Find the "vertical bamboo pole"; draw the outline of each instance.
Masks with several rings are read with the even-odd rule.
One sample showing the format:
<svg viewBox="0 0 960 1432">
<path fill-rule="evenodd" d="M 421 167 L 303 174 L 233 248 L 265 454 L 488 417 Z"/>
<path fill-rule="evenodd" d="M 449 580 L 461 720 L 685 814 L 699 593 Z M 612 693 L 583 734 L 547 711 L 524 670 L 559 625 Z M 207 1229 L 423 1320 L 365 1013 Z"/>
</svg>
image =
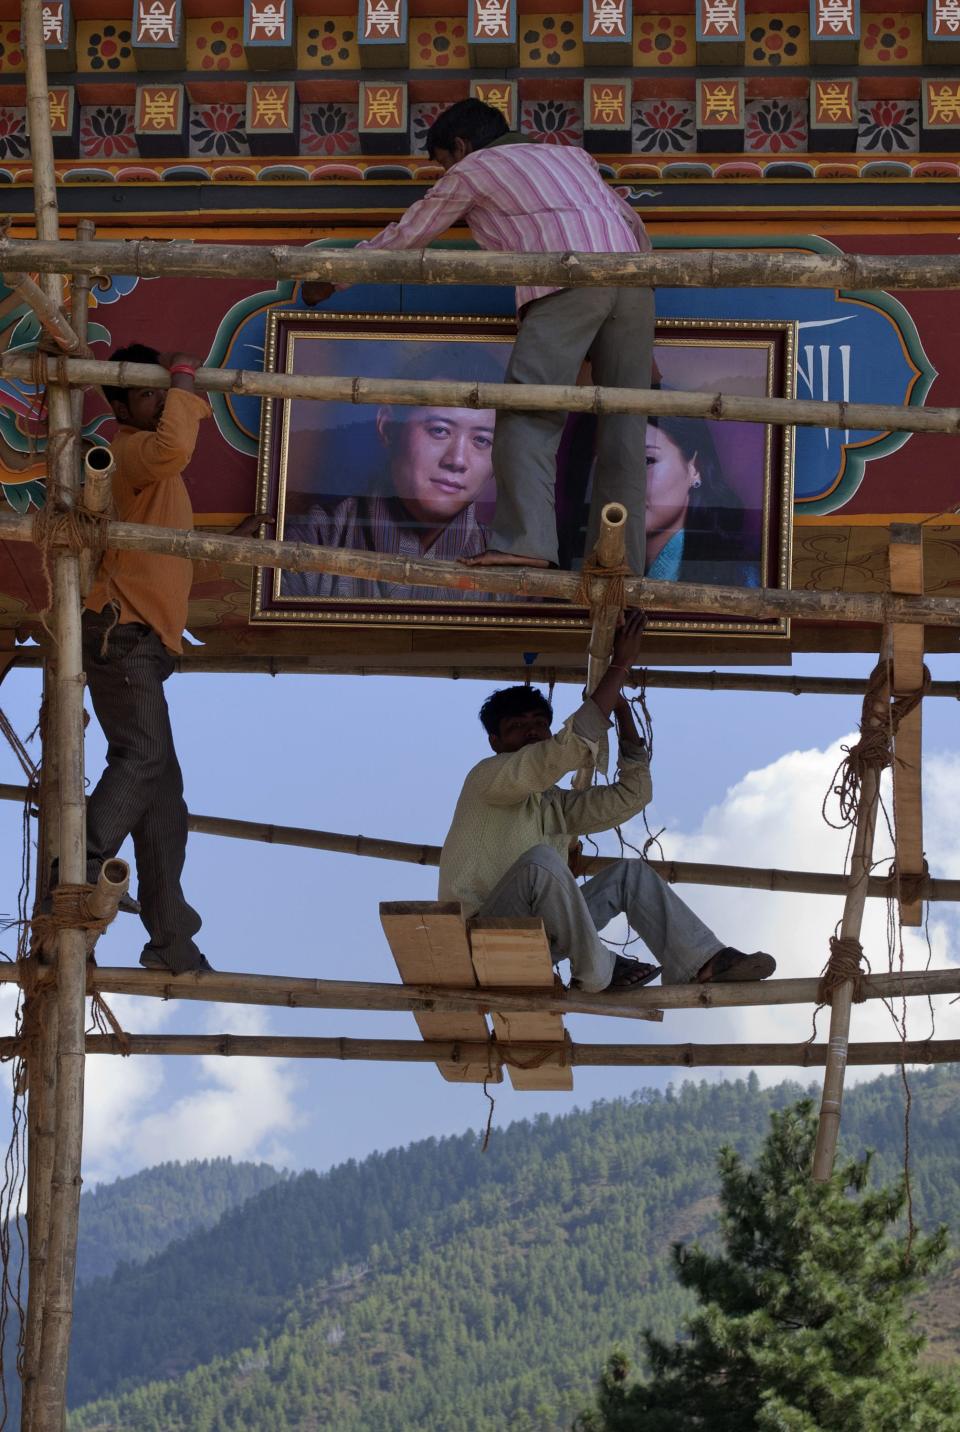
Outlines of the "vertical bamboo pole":
<svg viewBox="0 0 960 1432">
<path fill-rule="evenodd" d="M 593 608 L 589 647 L 586 692 L 592 694 L 608 667 L 620 609 L 604 604 Z M 592 555 L 600 566 L 612 570 L 623 565 L 625 558 L 625 537 L 628 512 L 622 504 L 614 502 L 605 505 L 602 510 L 600 530 Z M 582 790 L 589 788 L 593 779 L 593 764 L 587 764 L 575 773 L 572 783 L 573 789 Z"/>
<path fill-rule="evenodd" d="M 30 1432 L 61 1432 L 65 1416 L 65 1392 L 75 1270 L 80 1188 L 85 1040 L 84 1035 L 86 944 L 83 930 L 65 929 L 59 932 L 56 963 L 58 1020 L 56 1054 L 55 1120 L 48 1250 L 37 1378 L 32 1402 Z M 59 832 L 60 882 L 81 884 L 86 877 L 83 754 L 83 688 L 78 555 L 64 552 L 53 559 L 53 627 L 56 650 L 54 739 L 59 755 Z M 40 240 L 57 240 L 59 226 L 40 0 L 23 0 L 22 19 L 27 61 L 27 100 L 30 128 L 37 235 Z M 79 487 L 78 447 L 69 392 L 64 386 L 48 385 L 48 498 L 71 504 Z M 62 302 L 62 282 L 54 276 L 44 276 L 44 291 L 57 303 Z"/>
<path fill-rule="evenodd" d="M 48 1252 L 54 1135 L 58 1015 L 57 1003 L 49 991 L 42 995 L 35 992 L 28 997 L 35 1002 L 29 1024 L 35 1036 L 26 1053 L 28 1098 L 27 1109 L 27 1161 L 28 1296 L 23 1341 L 22 1403 L 21 1427 L 27 1432 L 33 1425 L 33 1409 L 39 1365 Z M 40 778 L 38 836 L 37 903 L 49 893 L 51 868 L 59 847 L 58 791 L 59 767 L 55 734 L 55 650 L 47 638 L 44 645 L 42 715 L 41 724 L 42 756 Z M 38 947 L 30 958 L 40 964 L 41 955 Z"/>
<path fill-rule="evenodd" d="M 827 1182 L 832 1174 L 839 1134 L 852 1005 L 853 982 L 847 981 L 832 993 L 829 1038 L 813 1168 L 814 1182 Z M 881 772 L 871 766 L 865 772 L 861 787 L 848 886 L 841 924 L 841 938 L 859 941 L 873 858 L 873 848 L 879 804 Z M 889 689 L 887 685 L 882 701 L 875 702 L 873 713 L 866 718 L 876 727 L 888 720 Z M 882 658 L 888 655 L 890 646 L 889 630 L 885 630 L 881 650 Z"/>
</svg>

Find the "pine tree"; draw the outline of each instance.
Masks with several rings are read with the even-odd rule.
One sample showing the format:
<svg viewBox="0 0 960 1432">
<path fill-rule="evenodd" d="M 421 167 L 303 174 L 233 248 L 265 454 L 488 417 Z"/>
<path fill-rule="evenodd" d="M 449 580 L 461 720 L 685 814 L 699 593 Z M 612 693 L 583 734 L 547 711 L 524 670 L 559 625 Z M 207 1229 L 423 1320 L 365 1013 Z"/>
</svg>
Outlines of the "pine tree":
<svg viewBox="0 0 960 1432">
<path fill-rule="evenodd" d="M 575 1425 L 579 1432 L 874 1432 L 948 1432 L 960 1426 L 960 1386 L 917 1365 L 924 1338 L 915 1332 L 906 1301 L 940 1260 L 946 1247 L 945 1230 L 908 1241 L 890 1230 L 905 1206 L 903 1187 L 869 1188 L 870 1155 L 837 1169 L 828 1183 L 814 1184 L 809 1176 L 817 1126 L 810 1100 L 772 1115 L 772 1129 L 752 1169 L 729 1149 L 720 1154 L 722 1253 L 715 1255 L 698 1246 L 674 1245 L 675 1272 L 681 1284 L 697 1296 L 701 1309 L 687 1320 L 685 1338 L 671 1345 L 648 1333 L 643 1336 L 652 1377 L 645 1383 L 629 1383 L 629 1366 L 622 1352 L 611 1356 L 600 1384 L 596 1410 L 582 1414 Z"/>
</svg>

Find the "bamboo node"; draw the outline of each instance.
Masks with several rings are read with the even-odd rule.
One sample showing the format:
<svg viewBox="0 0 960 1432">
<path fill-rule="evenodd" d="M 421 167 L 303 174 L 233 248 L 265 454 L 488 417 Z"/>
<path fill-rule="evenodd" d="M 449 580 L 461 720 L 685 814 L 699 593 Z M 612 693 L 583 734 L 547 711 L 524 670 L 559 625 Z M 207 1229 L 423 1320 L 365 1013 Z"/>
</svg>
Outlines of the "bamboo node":
<svg viewBox="0 0 960 1432">
<path fill-rule="evenodd" d="M 866 1001 L 867 995 L 865 980 L 868 969 L 863 969 L 864 951 L 857 939 L 832 936 L 830 940 L 830 956 L 820 978 L 816 999 L 820 1005 L 831 1003 L 834 991 L 849 982 L 853 985 L 852 1000 L 857 1003 Z"/>
</svg>

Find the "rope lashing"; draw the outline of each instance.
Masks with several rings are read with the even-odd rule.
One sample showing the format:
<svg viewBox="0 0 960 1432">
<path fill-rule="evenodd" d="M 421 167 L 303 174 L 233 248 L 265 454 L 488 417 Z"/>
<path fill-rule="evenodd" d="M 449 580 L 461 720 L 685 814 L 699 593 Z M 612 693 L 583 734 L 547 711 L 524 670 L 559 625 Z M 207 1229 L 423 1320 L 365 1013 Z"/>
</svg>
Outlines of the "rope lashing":
<svg viewBox="0 0 960 1432">
<path fill-rule="evenodd" d="M 580 571 L 579 585 L 573 599 L 572 606 L 592 609 L 596 607 L 623 610 L 626 605 L 625 581 L 636 575 L 627 563 L 614 567 L 605 567 L 591 554 L 584 562 Z M 594 598 L 593 583 L 595 579 L 603 579 L 602 592 L 599 602 Z"/>
<path fill-rule="evenodd" d="M 925 664 L 922 670 L 922 679 L 921 686 L 915 691 L 903 694 L 892 693 L 890 709 L 890 724 L 895 735 L 902 720 L 919 706 L 924 696 L 928 694 L 932 683 L 931 673 Z"/>
<path fill-rule="evenodd" d="M 89 908 L 89 897 L 96 889 L 95 885 L 87 883 L 75 884 L 59 884 L 51 893 L 52 911 L 35 916 L 30 923 L 34 934 L 41 937 L 51 936 L 61 929 L 77 929 L 102 934 L 111 921 L 93 915 Z"/>
<path fill-rule="evenodd" d="M 53 593 L 51 559 L 57 552 L 65 551 L 78 556 L 88 549 L 95 555 L 97 567 L 106 549 L 110 514 L 91 511 L 81 503 L 66 507 L 58 499 L 58 492 L 48 475 L 48 488 L 46 502 L 33 519 L 33 539 L 42 556 L 43 572 L 47 590 L 44 607 L 40 613 L 42 621 L 51 612 L 53 605 Z M 59 434 L 55 433 L 51 435 L 48 456 L 52 456 L 52 445 Z M 60 430 L 70 437 L 69 430 Z"/>
<path fill-rule="evenodd" d="M 875 667 L 868 680 L 863 702 L 859 740 L 847 749 L 824 800 L 822 814 L 828 824 L 833 825 L 826 812 L 826 804 L 831 794 L 836 794 L 839 802 L 840 827 L 855 825 L 859 808 L 860 793 L 864 777 L 869 770 L 882 771 L 890 762 L 891 720 L 880 720 L 877 713 L 878 705 L 889 711 L 889 663 L 884 660 Z"/>
<path fill-rule="evenodd" d="M 817 994 L 817 1003 L 829 1004 L 836 989 L 849 982 L 853 984 L 852 998 L 855 1003 L 865 1002 L 867 995 L 864 979 L 869 970 L 863 967 L 864 954 L 862 946 L 857 939 L 832 936 L 830 940 L 830 956 L 820 978 Z"/>
</svg>

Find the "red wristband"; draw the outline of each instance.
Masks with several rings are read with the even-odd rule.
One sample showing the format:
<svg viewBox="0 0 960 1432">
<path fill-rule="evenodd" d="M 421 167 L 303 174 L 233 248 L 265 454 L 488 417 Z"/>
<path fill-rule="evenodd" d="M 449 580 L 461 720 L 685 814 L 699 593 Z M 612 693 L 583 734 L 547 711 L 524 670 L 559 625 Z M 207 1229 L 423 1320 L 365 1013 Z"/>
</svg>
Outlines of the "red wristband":
<svg viewBox="0 0 960 1432">
<path fill-rule="evenodd" d="M 193 366 L 186 364 L 177 364 L 170 367 L 168 371 L 171 375 L 181 373 L 188 373 L 195 378 L 196 370 Z"/>
</svg>

